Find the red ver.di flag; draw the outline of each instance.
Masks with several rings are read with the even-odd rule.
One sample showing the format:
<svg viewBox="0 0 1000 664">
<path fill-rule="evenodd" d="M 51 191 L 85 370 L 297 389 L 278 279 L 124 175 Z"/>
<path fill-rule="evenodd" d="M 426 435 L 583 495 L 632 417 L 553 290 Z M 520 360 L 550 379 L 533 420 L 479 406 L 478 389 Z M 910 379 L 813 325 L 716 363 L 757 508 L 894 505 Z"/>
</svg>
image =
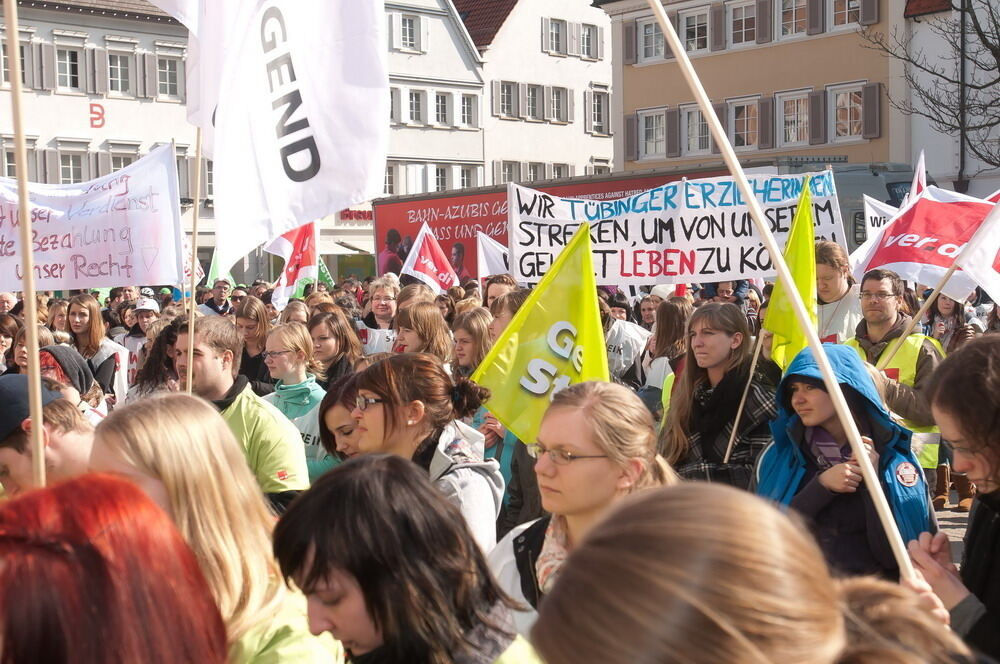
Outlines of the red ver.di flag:
<svg viewBox="0 0 1000 664">
<path fill-rule="evenodd" d="M 418 279 L 429 286 L 438 294 L 442 293 L 451 287 L 459 285 L 459 278 L 440 245 L 426 223 L 424 223 L 409 253 L 400 274 L 408 274 Z"/>
<path fill-rule="evenodd" d="M 272 296 L 272 303 L 278 311 L 284 310 L 290 298 L 302 296 L 305 284 L 315 282 L 318 275 L 318 259 L 315 224 L 310 223 L 299 227 L 277 238 L 266 247 L 264 251 L 285 258 L 285 265 Z"/>
<path fill-rule="evenodd" d="M 188 120 L 202 128 L 205 153 L 212 161 L 218 261 L 223 272 L 252 250 L 297 227 L 382 195 L 389 130 L 389 91 L 385 44 L 386 12 L 382 0 L 150 0 L 189 27 L 190 34 L 186 70 Z"/>
<path fill-rule="evenodd" d="M 892 270 L 905 280 L 927 285 L 935 285 L 942 279 L 994 206 L 985 201 L 928 185 L 920 196 L 910 200 L 893 221 L 882 228 L 880 233 L 871 238 L 851 255 L 851 264 L 854 275 L 859 281 L 867 271 L 878 268 Z M 948 296 L 962 302 L 976 287 L 976 281 L 967 273 L 958 269 L 941 290 Z"/>
</svg>

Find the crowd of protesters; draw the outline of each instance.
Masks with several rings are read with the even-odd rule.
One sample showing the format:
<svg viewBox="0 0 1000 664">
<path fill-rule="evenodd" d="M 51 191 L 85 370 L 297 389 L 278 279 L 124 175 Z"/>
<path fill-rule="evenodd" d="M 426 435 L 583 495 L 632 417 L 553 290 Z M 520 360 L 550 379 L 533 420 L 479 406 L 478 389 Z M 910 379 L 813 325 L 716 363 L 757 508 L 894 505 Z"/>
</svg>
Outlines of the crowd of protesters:
<svg viewBox="0 0 1000 664">
<path fill-rule="evenodd" d="M 918 576 L 904 579 L 811 349 L 802 350 L 783 371 L 771 358 L 772 336 L 762 326 L 772 286 L 754 281 L 652 286 L 634 293 L 601 286 L 597 292 L 611 381 L 577 383 L 555 393 L 534 440 L 519 440 L 489 408 L 490 391 L 471 379 L 493 345 L 523 310 L 530 292 L 505 273 L 437 292 L 416 280 L 392 274 L 313 287 L 278 311 L 267 283 L 233 284 L 223 278 L 198 291 L 194 322 L 166 287 L 122 286 L 100 301 L 89 292 L 37 296 L 38 321 L 24 321 L 24 305 L 14 293 L 0 293 L 0 578 L 0 660 L 9 664 L 139 662 L 507 664 L 605 662 L 766 663 L 991 662 L 1000 655 L 1000 490 L 1000 340 L 997 307 L 979 290 L 962 301 L 940 296 L 912 328 L 911 315 L 931 290 L 876 269 L 855 283 L 841 246 L 817 242 L 818 333 Z M 38 326 L 43 421 L 29 417 L 26 326 Z M 951 544 L 937 526 L 937 513 L 948 507 L 971 513 L 962 561 L 953 561 Z M 35 487 L 30 433 L 41 429 L 48 488 Z"/>
</svg>

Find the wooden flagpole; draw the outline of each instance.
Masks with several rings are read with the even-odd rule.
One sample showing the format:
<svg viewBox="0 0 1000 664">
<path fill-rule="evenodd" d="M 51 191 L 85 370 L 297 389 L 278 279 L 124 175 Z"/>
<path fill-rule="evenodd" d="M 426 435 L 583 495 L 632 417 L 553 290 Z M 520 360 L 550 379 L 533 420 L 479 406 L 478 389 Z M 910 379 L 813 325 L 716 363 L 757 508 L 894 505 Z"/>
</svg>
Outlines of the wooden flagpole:
<svg viewBox="0 0 1000 664">
<path fill-rule="evenodd" d="M 42 441 L 42 413 L 38 334 L 38 321 L 32 245 L 32 229 L 26 165 L 27 156 L 22 109 L 22 75 L 23 65 L 20 56 L 17 0 L 6 0 L 4 10 L 6 26 L 6 48 L 9 66 L 14 134 L 14 157 L 18 190 L 18 208 L 22 273 L 22 290 L 24 301 L 24 315 L 28 357 L 29 412 L 32 424 L 30 435 L 30 447 L 32 454 L 32 474 L 36 487 L 44 487 L 46 479 L 44 451 Z"/>
<path fill-rule="evenodd" d="M 753 377 L 761 354 L 763 343 L 763 328 L 758 334 L 753 354 L 748 377 L 734 421 L 730 437 L 724 457 L 723 463 L 728 464 L 730 460 L 742 414 L 753 382 Z"/>
<path fill-rule="evenodd" d="M 194 199 L 191 246 L 191 265 L 188 332 L 186 377 L 185 382 L 187 394 L 192 394 L 193 370 L 193 357 L 195 341 L 195 320 L 197 308 L 196 288 L 198 279 L 197 273 L 198 258 L 197 254 L 201 201 L 202 131 L 200 125 L 196 130 L 195 163 L 195 174 L 193 195 Z"/>
<path fill-rule="evenodd" d="M 751 187 L 725 131 L 715 113 L 708 96 L 660 0 L 646 0 L 658 22 L 684 77 L 690 88 L 743 198 L 747 203 L 751 217 L 776 269 L 778 278 L 788 290 L 796 316 L 821 371 L 826 387 L 861 470 L 863 477 L 904 579 L 915 579 L 915 571 L 895 522 L 878 477 L 862 442 L 861 436 L 830 364 L 785 260 L 767 223 L 759 202 Z"/>
</svg>

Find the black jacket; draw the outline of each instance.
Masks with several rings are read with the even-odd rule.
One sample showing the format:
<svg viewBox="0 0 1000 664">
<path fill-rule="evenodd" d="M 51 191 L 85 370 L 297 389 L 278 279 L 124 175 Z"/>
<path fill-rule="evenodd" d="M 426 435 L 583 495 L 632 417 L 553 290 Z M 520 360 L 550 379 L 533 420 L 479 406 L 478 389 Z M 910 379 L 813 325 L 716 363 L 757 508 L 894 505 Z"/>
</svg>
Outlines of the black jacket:
<svg viewBox="0 0 1000 664">
<path fill-rule="evenodd" d="M 994 658 L 1000 658 L 1000 491 L 979 496 L 971 516 L 966 536 L 961 571 L 961 577 L 964 584 L 985 606 L 986 612 L 965 636 L 966 642 L 974 648 Z"/>
</svg>

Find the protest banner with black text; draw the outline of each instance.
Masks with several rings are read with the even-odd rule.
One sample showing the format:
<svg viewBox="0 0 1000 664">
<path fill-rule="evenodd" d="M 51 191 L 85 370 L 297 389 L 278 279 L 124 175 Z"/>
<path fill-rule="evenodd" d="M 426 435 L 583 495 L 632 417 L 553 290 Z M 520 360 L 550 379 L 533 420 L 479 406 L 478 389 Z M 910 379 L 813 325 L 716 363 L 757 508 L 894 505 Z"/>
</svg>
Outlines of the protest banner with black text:
<svg viewBox="0 0 1000 664">
<path fill-rule="evenodd" d="M 173 145 L 164 145 L 132 164 L 114 173 L 88 182 L 62 185 L 30 183 L 34 269 L 37 290 L 57 290 L 118 286 L 124 284 L 180 284 L 184 271 L 183 248 L 176 164 Z M 20 290 L 23 273 L 19 255 L 17 183 L 12 179 L 0 178 L 0 256 L 10 268 L 0 271 L 0 290 Z"/>
<path fill-rule="evenodd" d="M 514 184 L 508 186 L 510 271 L 518 281 L 537 282 L 581 223 L 590 223 L 595 273 L 599 285 L 706 282 L 775 276 L 770 254 L 758 236 L 747 207 L 731 176 L 673 182 L 624 198 L 603 201 L 563 198 Z M 842 244 L 846 243 L 832 171 L 805 174 L 750 176 L 749 180 L 781 247 L 785 243 L 805 179 L 809 177 L 816 239 L 828 239 Z"/>
</svg>

